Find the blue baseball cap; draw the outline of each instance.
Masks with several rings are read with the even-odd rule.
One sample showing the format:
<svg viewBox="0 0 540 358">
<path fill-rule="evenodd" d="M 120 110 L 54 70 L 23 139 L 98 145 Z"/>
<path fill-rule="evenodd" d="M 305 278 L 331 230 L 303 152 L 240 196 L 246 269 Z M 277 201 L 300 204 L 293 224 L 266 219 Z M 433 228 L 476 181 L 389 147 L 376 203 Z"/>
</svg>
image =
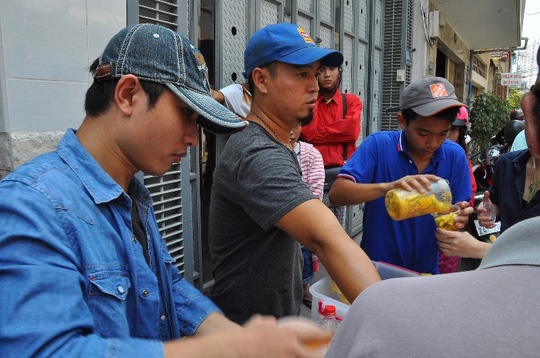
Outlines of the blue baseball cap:
<svg viewBox="0 0 540 358">
<path fill-rule="evenodd" d="M 249 78 L 254 68 L 259 67 L 263 67 L 275 61 L 281 62 L 294 65 L 306 65 L 321 60 L 328 66 L 337 67 L 341 65 L 343 61 L 343 56 L 341 52 L 329 49 L 317 47 L 313 40 L 302 28 L 297 25 L 289 23 L 278 23 L 269 25 L 255 32 L 248 43 L 244 53 L 245 77 Z"/>
<path fill-rule="evenodd" d="M 151 24 L 139 24 L 122 29 L 110 40 L 99 59 L 99 63 L 94 75 L 96 81 L 119 78 L 127 74 L 132 74 L 143 80 L 159 83 L 165 85 L 178 97 L 200 115 L 197 123 L 211 132 L 218 134 L 231 134 L 244 128 L 249 123 L 242 120 L 234 113 L 213 99 L 211 95 L 208 77 L 208 70 L 203 55 L 186 38 L 171 30 L 162 26 Z"/>
</svg>

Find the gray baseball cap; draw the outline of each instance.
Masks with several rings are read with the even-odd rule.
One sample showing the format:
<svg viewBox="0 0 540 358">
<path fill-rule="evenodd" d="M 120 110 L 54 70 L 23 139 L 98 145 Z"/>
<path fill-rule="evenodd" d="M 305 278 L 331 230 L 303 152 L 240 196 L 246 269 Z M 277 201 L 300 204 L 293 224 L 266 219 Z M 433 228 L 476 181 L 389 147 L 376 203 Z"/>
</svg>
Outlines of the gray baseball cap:
<svg viewBox="0 0 540 358">
<path fill-rule="evenodd" d="M 400 110 L 411 109 L 419 115 L 426 117 L 432 116 L 446 109 L 453 107 L 464 107 L 466 105 L 458 101 L 455 92 L 453 85 L 445 79 L 440 77 L 426 77 L 412 82 L 402 91 L 402 96 Z"/>
</svg>

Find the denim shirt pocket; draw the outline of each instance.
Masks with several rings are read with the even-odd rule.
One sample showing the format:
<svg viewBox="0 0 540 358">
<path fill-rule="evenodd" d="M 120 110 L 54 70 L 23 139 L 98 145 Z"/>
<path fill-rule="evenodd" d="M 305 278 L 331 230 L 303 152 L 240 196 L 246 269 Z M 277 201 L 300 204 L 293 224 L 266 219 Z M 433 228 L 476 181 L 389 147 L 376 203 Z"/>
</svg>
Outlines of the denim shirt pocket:
<svg viewBox="0 0 540 358">
<path fill-rule="evenodd" d="M 97 332 L 104 337 L 115 337 L 129 336 L 130 326 L 126 313 L 128 306 L 128 294 L 131 288 L 131 282 L 127 274 L 122 271 L 102 271 L 89 274 L 89 280 L 90 284 L 87 299 L 88 306 L 94 318 L 95 327 Z"/>
<path fill-rule="evenodd" d="M 90 296 L 99 295 L 110 295 L 115 297 L 120 300 L 125 300 L 129 289 L 131 285 L 129 278 L 122 274 L 113 275 L 104 277 L 90 277 L 90 283 L 94 285 L 90 287 Z"/>
</svg>

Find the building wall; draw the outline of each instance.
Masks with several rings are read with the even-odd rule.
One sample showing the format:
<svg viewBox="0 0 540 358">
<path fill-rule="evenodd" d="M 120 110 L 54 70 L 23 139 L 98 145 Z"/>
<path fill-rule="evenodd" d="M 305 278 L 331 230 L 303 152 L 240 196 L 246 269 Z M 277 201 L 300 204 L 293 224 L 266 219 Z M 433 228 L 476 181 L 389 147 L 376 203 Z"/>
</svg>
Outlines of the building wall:
<svg viewBox="0 0 540 358">
<path fill-rule="evenodd" d="M 476 72 L 473 72 L 472 76 L 472 80 L 473 84 L 478 90 L 478 92 L 486 92 L 492 89 L 492 85 L 489 82 L 492 77 L 488 71 L 486 77 L 482 76 Z M 490 58 L 491 54 L 488 52 L 480 54 L 476 55 L 481 63 L 489 69 L 490 65 Z"/>
<path fill-rule="evenodd" d="M 468 88 L 468 79 L 469 75 L 468 71 L 470 60 L 470 50 L 457 33 L 450 22 L 448 22 L 443 12 L 438 12 L 438 20 L 439 26 L 431 25 L 430 35 L 437 35 L 436 37 L 432 37 L 434 45 L 428 49 L 428 67 L 432 68 L 429 75 L 434 75 L 436 71 L 444 70 L 447 79 L 452 82 L 455 88 L 457 97 L 460 101 L 465 102 L 467 98 Z M 442 52 L 446 57 L 445 69 L 441 69 L 436 68 L 437 64 L 437 51 Z M 432 8 L 431 17 L 437 17 L 437 12 Z"/>
<path fill-rule="evenodd" d="M 431 36 L 429 29 L 430 23 L 430 12 L 431 12 L 429 0 L 420 0 L 414 5 L 413 20 L 413 34 L 412 39 L 413 61 L 411 69 L 411 75 L 410 82 L 420 78 L 435 75 L 436 52 L 437 46 L 437 39 Z"/>
<path fill-rule="evenodd" d="M 53 149 L 65 130 L 70 127 L 78 127 L 84 117 L 84 94 L 90 83 L 88 66 L 99 54 L 111 36 L 126 25 L 126 0 L 16 0 L 18 1 L 0 1 L 0 105 L 1 109 L 0 128 L 0 179 L 19 165 L 39 154 Z"/>
<path fill-rule="evenodd" d="M 411 81 L 426 76 L 434 76 L 438 73 L 441 73 L 454 84 L 459 101 L 466 103 L 470 97 L 470 90 L 469 85 L 472 80 L 473 92 L 484 92 L 488 90 L 490 78 L 488 73 L 482 75 L 471 69 L 471 50 L 463 40 L 442 11 L 434 12 L 437 10 L 429 0 L 421 0 L 415 2 L 413 36 L 413 65 L 411 71 Z M 489 67 L 489 53 L 477 55 L 482 63 Z M 437 61 L 440 53 L 444 54 L 446 61 Z M 438 21 L 438 26 L 433 25 Z M 438 66 L 445 66 L 439 69 Z"/>
</svg>

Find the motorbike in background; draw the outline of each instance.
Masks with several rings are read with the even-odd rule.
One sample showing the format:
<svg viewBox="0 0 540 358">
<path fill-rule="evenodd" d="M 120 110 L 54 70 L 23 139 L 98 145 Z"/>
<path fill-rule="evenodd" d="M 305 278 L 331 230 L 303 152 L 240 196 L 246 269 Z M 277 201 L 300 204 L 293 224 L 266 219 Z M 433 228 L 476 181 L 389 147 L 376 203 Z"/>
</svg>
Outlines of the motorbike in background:
<svg viewBox="0 0 540 358">
<path fill-rule="evenodd" d="M 482 199 L 483 193 L 492 185 L 492 176 L 494 172 L 495 163 L 503 152 L 502 149 L 502 145 L 498 144 L 494 144 L 487 147 L 485 151 L 476 153 L 471 156 L 471 161 L 473 164 L 473 173 L 477 186 L 477 192 L 475 196 L 475 206 L 477 200 L 476 196 L 480 194 L 480 202 Z"/>
<path fill-rule="evenodd" d="M 477 185 L 477 193 L 482 193 L 492 185 L 492 176 L 494 172 L 495 165 L 500 156 L 509 151 L 512 146 L 514 140 L 518 133 L 524 130 L 525 126 L 523 122 L 518 120 L 512 120 L 505 125 L 498 133 L 491 138 L 489 144 L 483 153 L 482 151 L 476 153 L 471 156 L 471 161 L 473 164 L 473 172 Z"/>
</svg>

